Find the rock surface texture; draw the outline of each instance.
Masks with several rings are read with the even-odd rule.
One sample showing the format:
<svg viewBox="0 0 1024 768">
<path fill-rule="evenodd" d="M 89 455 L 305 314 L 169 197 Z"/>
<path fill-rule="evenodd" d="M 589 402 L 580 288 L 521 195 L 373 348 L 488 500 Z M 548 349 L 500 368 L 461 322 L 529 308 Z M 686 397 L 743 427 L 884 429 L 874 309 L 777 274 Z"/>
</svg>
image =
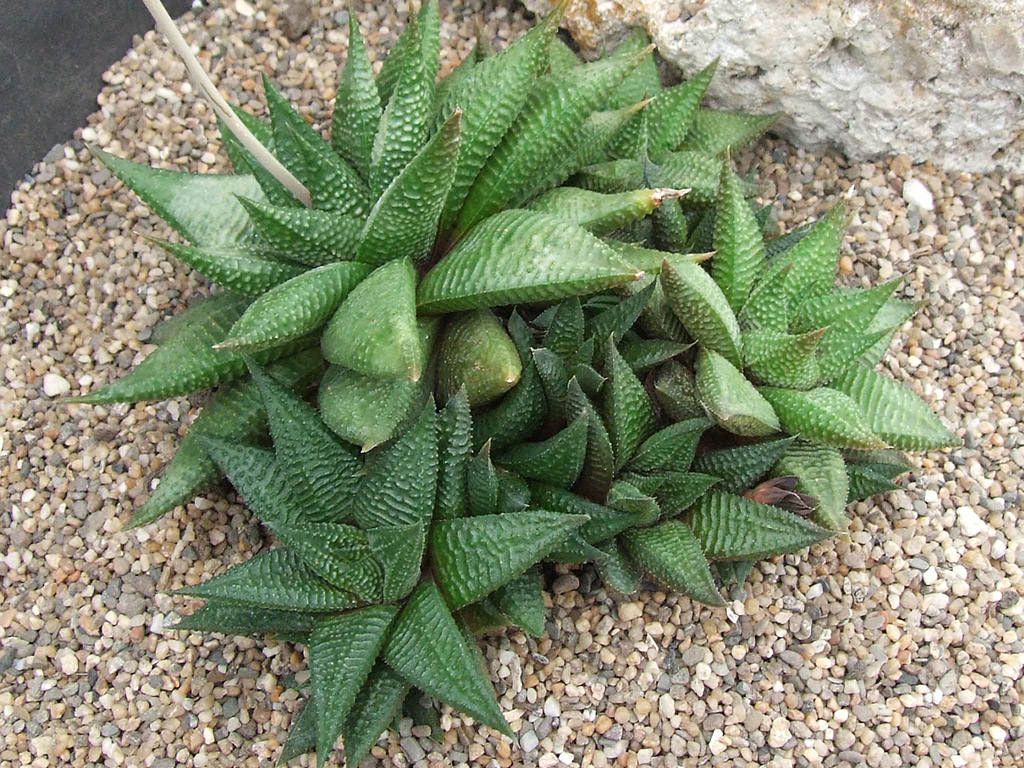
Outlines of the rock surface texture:
<svg viewBox="0 0 1024 768">
<path fill-rule="evenodd" d="M 749 110 L 782 110 L 788 115 L 776 128 L 786 138 L 814 150 L 833 144 L 855 161 L 887 154 L 906 154 L 918 161 L 930 160 L 952 170 L 987 171 L 1000 167 L 1016 172 L 1024 171 L 1024 0 L 810 0 L 572 0 L 565 24 L 586 53 L 613 44 L 631 26 L 644 26 L 664 56 L 689 77 L 717 56 L 722 59 L 709 93 L 716 106 Z M 532 11 L 547 11 L 552 0 L 524 0 Z"/>
</svg>

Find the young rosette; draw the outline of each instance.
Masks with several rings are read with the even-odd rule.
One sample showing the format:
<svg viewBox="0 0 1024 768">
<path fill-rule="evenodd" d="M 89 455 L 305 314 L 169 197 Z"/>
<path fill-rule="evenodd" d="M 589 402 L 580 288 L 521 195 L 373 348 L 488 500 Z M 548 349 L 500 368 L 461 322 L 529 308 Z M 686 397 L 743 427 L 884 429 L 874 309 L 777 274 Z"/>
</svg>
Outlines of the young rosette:
<svg viewBox="0 0 1024 768">
<path fill-rule="evenodd" d="M 183 240 L 159 245 L 222 287 L 153 331 L 156 349 L 125 377 L 73 401 L 99 403 L 160 399 L 216 388 L 151 495 L 129 524 L 148 524 L 226 476 L 279 545 L 181 593 L 207 600 L 178 629 L 276 636 L 308 644 L 312 693 L 293 726 L 282 760 L 315 749 L 323 763 L 341 735 L 349 765 L 357 764 L 400 711 L 423 716 L 422 697 L 443 702 L 501 733 L 509 733 L 472 635 L 511 623 L 539 636 L 544 630 L 543 563 L 593 563 L 611 589 L 634 593 L 644 576 L 702 602 L 723 605 L 722 586 L 741 584 L 757 559 L 798 551 L 845 528 L 848 502 L 888 490 L 909 465 L 898 451 L 941 448 L 954 438 L 922 401 L 876 368 L 892 335 L 915 309 L 894 296 L 897 284 L 852 289 L 833 286 L 845 216 L 839 206 L 814 224 L 766 241 L 771 209 L 752 206 L 753 185 L 735 175 L 729 153 L 761 134 L 775 118 L 702 109 L 714 64 L 684 83 L 663 88 L 647 37 L 636 31 L 605 59 L 584 64 L 554 35 L 565 4 L 500 53 L 481 45 L 440 82 L 437 0 L 425 1 L 375 76 L 354 14 L 328 141 L 266 81 L 267 119 L 238 110 L 238 117 L 309 192 L 305 206 L 223 125 L 223 140 L 235 174 L 196 175 L 153 169 L 95 151 Z"/>
</svg>

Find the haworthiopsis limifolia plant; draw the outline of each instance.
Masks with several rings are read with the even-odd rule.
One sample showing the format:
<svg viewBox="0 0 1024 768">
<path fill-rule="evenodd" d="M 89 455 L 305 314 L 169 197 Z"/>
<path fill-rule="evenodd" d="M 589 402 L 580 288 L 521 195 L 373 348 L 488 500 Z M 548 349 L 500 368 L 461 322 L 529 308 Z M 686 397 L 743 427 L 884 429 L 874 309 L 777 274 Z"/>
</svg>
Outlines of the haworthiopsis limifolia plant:
<svg viewBox="0 0 1024 768">
<path fill-rule="evenodd" d="M 774 119 L 702 108 L 714 63 L 688 81 L 663 88 L 647 37 L 636 31 L 604 59 L 584 64 L 554 35 L 565 4 L 499 53 L 482 44 L 439 82 L 438 4 L 426 1 L 375 76 L 354 14 L 330 132 L 326 140 L 266 80 L 267 118 L 236 110 L 237 117 L 309 193 L 309 206 L 222 124 L 233 175 L 195 175 L 152 169 L 97 151 L 99 158 L 183 238 L 158 244 L 221 287 L 154 331 L 155 350 L 126 377 L 72 400 L 81 403 L 135 402 L 216 389 L 149 498 L 129 523 L 147 525 L 226 476 L 280 545 L 182 592 L 207 601 L 177 626 L 184 630 L 271 634 L 308 645 L 312 692 L 283 750 L 285 759 L 314 748 L 324 761 L 342 734 L 348 764 L 356 764 L 399 713 L 430 697 L 509 734 L 471 633 L 512 623 L 535 635 L 544 631 L 543 562 L 593 563 L 613 590 L 635 592 L 643 575 L 709 605 L 723 605 L 722 587 L 742 583 L 755 560 L 799 550 L 846 528 L 846 504 L 889 489 L 909 465 L 899 451 L 937 449 L 955 440 L 921 400 L 876 368 L 892 336 L 916 307 L 894 296 L 897 281 L 864 290 L 833 286 L 845 219 L 841 206 L 784 236 L 766 239 L 770 210 L 752 206 L 753 185 L 735 174 L 728 153 L 759 135 Z"/>
</svg>

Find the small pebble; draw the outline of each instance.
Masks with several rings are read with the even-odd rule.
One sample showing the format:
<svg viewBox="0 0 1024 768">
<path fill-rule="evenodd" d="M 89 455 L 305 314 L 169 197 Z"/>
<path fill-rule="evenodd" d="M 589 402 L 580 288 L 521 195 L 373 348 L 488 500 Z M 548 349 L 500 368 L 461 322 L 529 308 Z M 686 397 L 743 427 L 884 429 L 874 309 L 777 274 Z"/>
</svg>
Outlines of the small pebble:
<svg viewBox="0 0 1024 768">
<path fill-rule="evenodd" d="M 48 373 L 43 376 L 43 391 L 46 396 L 52 398 L 60 397 L 66 394 L 70 391 L 70 384 L 65 378 L 58 374 Z"/>
</svg>

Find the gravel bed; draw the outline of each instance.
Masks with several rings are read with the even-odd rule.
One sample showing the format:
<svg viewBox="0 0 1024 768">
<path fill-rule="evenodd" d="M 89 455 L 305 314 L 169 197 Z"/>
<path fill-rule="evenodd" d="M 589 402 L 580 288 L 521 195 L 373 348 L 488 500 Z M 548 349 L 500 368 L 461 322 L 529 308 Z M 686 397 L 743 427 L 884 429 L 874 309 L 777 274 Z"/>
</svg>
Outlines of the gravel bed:
<svg viewBox="0 0 1024 768">
<path fill-rule="evenodd" d="M 814 216 L 845 195 L 855 213 L 844 247 L 843 279 L 861 285 L 904 274 L 900 295 L 922 301 L 923 309 L 902 331 L 884 365 L 932 404 L 965 441 L 959 450 L 920 456 L 900 491 L 854 507 L 850 535 L 759 566 L 746 592 L 721 611 L 652 588 L 626 600 L 603 590 L 591 570 L 563 571 L 554 583 L 548 633 L 536 642 L 515 630 L 485 641 L 492 674 L 518 744 L 445 714 L 443 745 L 406 720 L 375 747 L 365 766 L 692 766 L 708 764 L 791 766 L 1018 766 L 1024 764 L 1024 668 L 1022 508 L 1024 372 L 1024 178 L 997 174 L 956 176 L 900 158 L 854 165 L 833 154 L 810 154 L 769 139 L 739 158 L 743 167 L 756 167 L 765 199 L 776 199 L 782 229 Z M 84 143 L 168 168 L 214 170 L 225 164 L 211 112 L 183 80 L 183 67 L 152 33 L 107 72 L 97 111 L 69 143 L 54 148 L 15 193 L 0 226 L 0 360 L 0 553 L 0 766 L 271 766 L 309 676 L 301 648 L 247 639 L 181 634 L 163 628 L 190 604 L 167 593 L 246 558 L 266 543 L 260 528 L 230 494 L 217 491 L 141 531 L 121 531 L 195 413 L 189 400 L 104 407 L 66 406 L 54 400 L 116 378 L 145 356 L 151 326 L 207 289 L 201 280 L 138 235 L 167 235 L 166 227 L 91 158 Z M 324 3 L 309 35 L 290 43 L 273 3 L 228 0 L 187 19 L 186 34 L 233 100 L 261 109 L 258 73 L 266 70 L 317 123 L 325 120 L 346 38 L 344 2 Z M 467 51 L 478 14 L 499 46 L 529 25 L 520 6 L 481 0 L 443 2 L 446 67 Z M 408 7 L 400 1 L 385 13 L 360 3 L 359 19 L 373 49 L 390 44 Z"/>
</svg>

